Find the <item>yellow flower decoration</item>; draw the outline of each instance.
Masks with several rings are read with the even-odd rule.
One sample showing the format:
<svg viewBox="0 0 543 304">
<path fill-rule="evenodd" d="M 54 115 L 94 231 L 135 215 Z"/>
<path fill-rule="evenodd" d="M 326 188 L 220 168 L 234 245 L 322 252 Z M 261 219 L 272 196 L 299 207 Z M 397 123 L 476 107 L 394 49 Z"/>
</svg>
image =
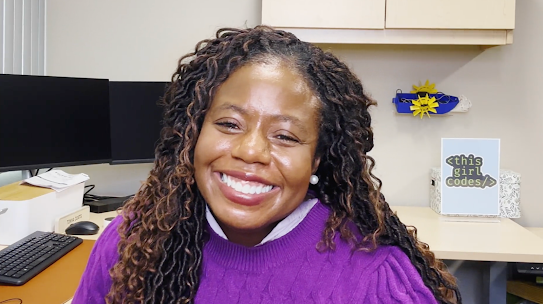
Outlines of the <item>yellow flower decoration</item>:
<svg viewBox="0 0 543 304">
<path fill-rule="evenodd" d="M 438 107 L 439 107 L 439 103 L 437 102 L 435 97 L 433 97 L 429 98 L 426 94 L 426 96 L 420 97 L 416 100 L 412 100 L 412 106 L 410 106 L 410 110 L 413 111 L 413 115 L 416 116 L 420 114 L 420 118 L 422 119 L 425 113 L 429 118 L 430 116 L 429 112 L 436 113 L 438 112 L 434 109 Z"/>
<path fill-rule="evenodd" d="M 434 94 L 438 93 L 437 89 L 435 89 L 435 83 L 430 83 L 429 80 L 426 80 L 425 84 L 421 86 L 419 81 L 419 86 L 413 85 L 413 89 L 415 89 L 411 91 L 411 93 L 415 93 L 424 92 L 430 94 Z"/>
</svg>

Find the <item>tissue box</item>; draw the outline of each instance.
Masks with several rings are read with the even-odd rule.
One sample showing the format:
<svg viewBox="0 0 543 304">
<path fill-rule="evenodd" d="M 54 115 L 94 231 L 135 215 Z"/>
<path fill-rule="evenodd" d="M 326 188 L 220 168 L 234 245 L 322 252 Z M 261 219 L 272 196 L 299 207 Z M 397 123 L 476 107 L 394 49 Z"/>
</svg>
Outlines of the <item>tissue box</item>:
<svg viewBox="0 0 543 304">
<path fill-rule="evenodd" d="M 0 245 L 10 245 L 36 231 L 52 232 L 54 229 L 55 221 L 58 217 L 81 208 L 83 199 L 84 183 L 77 184 L 59 192 L 50 189 L 26 185 L 20 185 L 19 182 L 0 187 Z"/>
<path fill-rule="evenodd" d="M 520 218 L 521 214 L 520 209 L 520 186 L 521 178 L 520 174 L 513 171 L 501 169 L 499 178 L 500 186 L 499 193 L 500 198 L 499 202 L 500 206 L 500 210 L 499 217 L 508 218 Z M 431 175 L 430 200 L 430 206 L 436 213 L 441 214 L 441 168 L 431 168 Z"/>
</svg>

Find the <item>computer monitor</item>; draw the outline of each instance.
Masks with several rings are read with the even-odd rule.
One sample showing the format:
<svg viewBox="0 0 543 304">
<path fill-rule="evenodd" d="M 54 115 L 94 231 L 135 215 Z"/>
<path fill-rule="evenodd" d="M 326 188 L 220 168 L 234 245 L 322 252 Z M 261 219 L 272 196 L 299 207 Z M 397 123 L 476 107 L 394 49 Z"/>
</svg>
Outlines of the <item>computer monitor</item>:
<svg viewBox="0 0 543 304">
<path fill-rule="evenodd" d="M 111 81 L 109 86 L 110 94 L 110 108 L 111 130 L 112 164 L 150 163 L 154 161 L 155 156 L 154 151 L 161 132 L 163 111 L 157 102 L 162 98 L 169 82 L 145 82 Z"/>
<path fill-rule="evenodd" d="M 105 79 L 96 79 L 78 78 L 0 74 L 0 172 L 5 171 L 103 163 L 107 163 L 111 160 L 108 87 L 109 81 Z"/>
</svg>

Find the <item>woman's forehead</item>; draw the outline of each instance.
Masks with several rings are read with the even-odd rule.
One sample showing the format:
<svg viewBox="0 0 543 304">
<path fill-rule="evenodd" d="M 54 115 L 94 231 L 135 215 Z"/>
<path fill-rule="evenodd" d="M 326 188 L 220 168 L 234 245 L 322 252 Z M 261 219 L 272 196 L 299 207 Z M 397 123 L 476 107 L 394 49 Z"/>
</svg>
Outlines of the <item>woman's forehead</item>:
<svg viewBox="0 0 543 304">
<path fill-rule="evenodd" d="M 262 63 L 250 64 L 242 67 L 232 74 L 220 87 L 216 94 L 211 108 L 217 108 L 225 103 L 250 106 L 260 108 L 267 108 L 268 111 L 273 111 L 274 107 L 278 111 L 283 108 L 298 109 L 305 111 L 311 108 L 316 109 L 319 105 L 316 97 L 304 78 L 298 72 L 288 65 L 278 63 Z"/>
</svg>

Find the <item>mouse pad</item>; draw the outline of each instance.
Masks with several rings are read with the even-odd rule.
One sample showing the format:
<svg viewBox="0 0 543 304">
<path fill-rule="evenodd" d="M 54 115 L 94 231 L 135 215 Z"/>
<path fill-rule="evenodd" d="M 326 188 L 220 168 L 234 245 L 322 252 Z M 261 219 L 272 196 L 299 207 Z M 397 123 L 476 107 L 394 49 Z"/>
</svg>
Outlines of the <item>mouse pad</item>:
<svg viewBox="0 0 543 304">
<path fill-rule="evenodd" d="M 0 284 L 0 302 L 12 298 L 21 298 L 24 304 L 60 304 L 64 303 L 72 298 L 79 284 L 79 282 L 84 271 L 93 246 L 96 241 L 90 240 L 85 240 L 78 246 L 22 286 L 13 286 Z M 18 301 L 13 301 L 13 303 L 18 303 Z"/>
</svg>

